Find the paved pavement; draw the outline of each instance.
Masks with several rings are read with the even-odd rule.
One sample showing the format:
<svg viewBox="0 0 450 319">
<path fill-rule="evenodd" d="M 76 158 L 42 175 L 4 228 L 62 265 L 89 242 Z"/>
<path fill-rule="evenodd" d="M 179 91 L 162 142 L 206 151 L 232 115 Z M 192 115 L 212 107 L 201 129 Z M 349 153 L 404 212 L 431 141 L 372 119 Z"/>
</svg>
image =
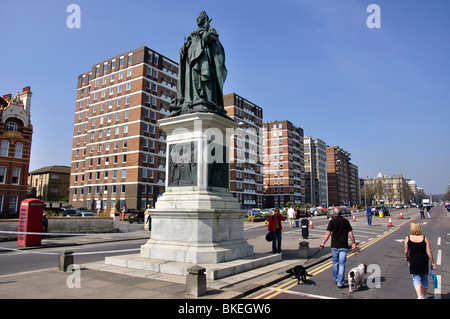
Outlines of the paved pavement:
<svg viewBox="0 0 450 319">
<path fill-rule="evenodd" d="M 23 298 L 40 299 L 64 298 L 77 299 L 118 299 L 122 298 L 129 299 L 147 298 L 154 299 L 195 299 L 185 294 L 186 277 L 174 275 L 153 273 L 149 271 L 144 274 L 111 266 L 109 270 L 102 267 L 100 272 L 98 265 L 104 266 L 104 262 L 80 265 L 80 270 L 72 273 L 60 272 L 57 267 L 27 272 L 0 276 L 0 298 L 19 299 Z M 207 282 L 207 294 L 197 299 L 231 299 L 242 298 L 253 292 L 289 277 L 285 270 L 301 263 L 308 268 L 331 257 L 329 241 L 326 248 L 317 254 L 307 263 L 305 259 L 299 259 L 298 254 L 299 242 L 303 241 L 300 228 L 289 228 L 288 222 L 283 222 L 283 239 L 282 243 L 283 253 L 281 261 L 271 265 L 225 278 Z M 98 236 L 77 236 L 45 239 L 42 243 L 47 247 L 60 247 L 91 242 L 102 242 L 143 238 L 149 237 L 149 232 L 133 232 L 120 235 L 115 234 Z M 264 236 L 248 239 L 249 244 L 254 246 L 255 253 L 266 253 L 271 252 L 271 244 L 265 241 Z M 311 230 L 309 238 L 305 241 L 309 243 L 309 256 L 317 252 L 323 238 L 323 233 Z M 40 248 L 30 247 L 26 248 L 18 247 L 15 241 L 0 242 L 0 246 L 12 249 L 32 249 L 37 253 Z M 374 218 L 374 225 L 386 226 L 387 220 Z M 264 227 L 263 223 L 245 223 L 243 227 Z"/>
</svg>

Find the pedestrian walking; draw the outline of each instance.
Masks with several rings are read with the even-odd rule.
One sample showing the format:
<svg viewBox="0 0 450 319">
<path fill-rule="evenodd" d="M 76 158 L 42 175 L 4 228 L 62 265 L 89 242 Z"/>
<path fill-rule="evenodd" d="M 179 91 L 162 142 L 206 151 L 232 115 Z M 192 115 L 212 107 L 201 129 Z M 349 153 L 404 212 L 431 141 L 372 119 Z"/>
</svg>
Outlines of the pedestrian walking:
<svg viewBox="0 0 450 319">
<path fill-rule="evenodd" d="M 369 227 L 370 225 L 371 227 L 372 219 L 373 212 L 372 211 L 372 207 L 368 206 L 366 209 L 366 214 Z"/>
<path fill-rule="evenodd" d="M 424 213 L 424 209 L 423 206 L 420 206 L 420 219 L 425 219 Z"/>
<path fill-rule="evenodd" d="M 429 261 L 431 259 L 431 269 L 436 269 L 428 238 L 423 235 L 420 224 L 416 222 L 412 222 L 410 226 L 410 234 L 405 239 L 405 259 L 409 264 L 410 272 L 417 295 L 419 299 L 425 299 L 428 287 Z"/>
<path fill-rule="evenodd" d="M 296 213 L 292 205 L 291 205 L 287 212 L 288 217 L 289 221 L 290 228 L 292 228 L 292 224 L 293 224 L 295 219 Z"/>
<path fill-rule="evenodd" d="M 321 244 L 319 249 L 323 249 L 325 244 L 331 235 L 331 244 L 333 267 L 333 278 L 339 288 L 344 288 L 344 280 L 346 259 L 348 250 L 348 237 L 350 236 L 352 243 L 352 250 L 357 248 L 355 239 L 350 222 L 341 215 L 342 207 L 336 208 L 334 210 L 334 218 L 330 220 L 327 229 L 327 231 Z"/>
<path fill-rule="evenodd" d="M 43 214 L 42 223 L 42 233 L 47 233 L 48 231 L 48 220 L 46 214 L 46 213 Z M 47 236 L 42 234 L 41 239 L 47 239 Z"/>
<path fill-rule="evenodd" d="M 431 219 L 431 213 L 430 215 L 431 207 L 429 206 L 427 206 L 427 214 L 429 219 Z"/>
<path fill-rule="evenodd" d="M 285 219 L 287 218 L 280 214 L 279 210 L 280 209 L 276 208 L 274 210 L 274 214 L 270 216 L 268 224 L 268 230 L 272 232 L 274 236 L 274 238 L 272 242 L 272 250 L 275 255 L 275 253 L 282 254 L 281 245 L 282 236 L 281 232 L 282 228 L 282 224 L 281 221 L 287 220 Z"/>
</svg>

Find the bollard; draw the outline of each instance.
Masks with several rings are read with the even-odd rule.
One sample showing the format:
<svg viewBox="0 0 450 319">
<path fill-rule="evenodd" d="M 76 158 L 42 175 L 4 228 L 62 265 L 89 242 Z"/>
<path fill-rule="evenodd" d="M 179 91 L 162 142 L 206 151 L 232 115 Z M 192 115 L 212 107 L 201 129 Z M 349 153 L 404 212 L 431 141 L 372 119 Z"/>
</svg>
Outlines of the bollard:
<svg viewBox="0 0 450 319">
<path fill-rule="evenodd" d="M 74 258 L 73 253 L 74 252 L 70 251 L 59 252 L 59 270 L 65 272 L 66 272 L 69 265 L 74 264 Z"/>
<path fill-rule="evenodd" d="M 186 277 L 186 286 L 185 291 L 186 295 L 191 295 L 195 297 L 198 297 L 206 294 L 207 289 L 206 286 L 206 269 L 197 265 L 187 269 L 188 273 Z"/>
<path fill-rule="evenodd" d="M 309 243 L 305 241 L 303 241 L 299 243 L 299 258 L 303 259 L 307 259 L 309 255 Z"/>
</svg>

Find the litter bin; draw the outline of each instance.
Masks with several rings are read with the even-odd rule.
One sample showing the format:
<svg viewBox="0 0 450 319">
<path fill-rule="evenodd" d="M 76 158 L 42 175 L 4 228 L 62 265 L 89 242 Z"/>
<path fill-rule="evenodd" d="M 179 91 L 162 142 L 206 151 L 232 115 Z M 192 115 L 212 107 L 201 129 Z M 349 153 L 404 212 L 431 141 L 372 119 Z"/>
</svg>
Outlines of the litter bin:
<svg viewBox="0 0 450 319">
<path fill-rule="evenodd" d="M 384 217 L 383 211 L 381 208 L 379 211 L 379 217 L 382 218 Z"/>
<path fill-rule="evenodd" d="M 302 237 L 306 239 L 309 235 L 309 223 L 308 219 L 304 218 L 306 219 L 302 219 L 301 221 Z"/>
</svg>

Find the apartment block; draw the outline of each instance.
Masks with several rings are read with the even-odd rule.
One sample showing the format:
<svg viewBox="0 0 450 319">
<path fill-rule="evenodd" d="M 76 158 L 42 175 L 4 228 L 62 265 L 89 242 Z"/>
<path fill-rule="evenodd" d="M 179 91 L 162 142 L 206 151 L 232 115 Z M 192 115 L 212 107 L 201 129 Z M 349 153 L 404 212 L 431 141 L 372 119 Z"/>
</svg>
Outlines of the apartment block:
<svg viewBox="0 0 450 319">
<path fill-rule="evenodd" d="M 356 205 L 361 202 L 361 198 L 360 189 L 361 188 L 360 183 L 358 166 L 352 163 L 349 163 L 349 198 L 350 204 L 351 206 Z"/>
<path fill-rule="evenodd" d="M 178 64 L 145 46 L 94 64 L 89 70 L 78 77 L 72 152 L 69 202 L 75 207 L 87 207 L 91 209 L 101 209 L 109 211 L 118 201 L 121 208 L 145 209 L 146 205 L 153 206 L 158 197 L 164 192 L 165 180 L 166 146 L 165 134 L 158 129 L 157 121 L 169 114 L 168 108 L 171 101 L 176 95 Z"/>
<path fill-rule="evenodd" d="M 314 207 L 328 207 L 328 192 L 327 169 L 326 144 L 325 142 L 317 138 L 313 138 L 309 136 L 304 136 L 304 154 L 305 168 L 306 198 L 306 203 L 310 203 Z"/>
<path fill-rule="evenodd" d="M 326 153 L 327 151 L 327 165 L 328 187 L 328 195 L 329 205 L 345 205 L 352 206 L 358 204 L 360 201 L 359 183 L 358 172 L 358 167 L 350 162 L 351 158 L 351 154 L 338 146 L 327 146 Z"/>
<path fill-rule="evenodd" d="M 18 213 L 20 202 L 26 198 L 27 194 L 27 182 L 30 159 L 33 128 L 30 119 L 31 114 L 30 111 L 32 93 L 29 86 L 25 88 L 13 98 L 11 94 L 3 95 L 0 99 L 0 213 Z"/>
<path fill-rule="evenodd" d="M 291 202 L 295 204 L 305 204 L 305 190 L 304 135 L 303 129 L 294 125 L 288 120 L 282 121 L 273 121 L 263 123 L 264 144 L 264 168 L 265 178 L 264 182 L 265 202 L 265 207 L 284 207 L 287 202 Z"/>
<path fill-rule="evenodd" d="M 263 115 L 262 108 L 235 93 L 224 95 L 224 106 L 228 116 L 241 126 L 236 131 L 232 136 L 230 143 L 230 191 L 239 201 L 242 209 L 259 208 L 264 206 L 263 177 L 263 168 L 262 123 Z"/>
</svg>

